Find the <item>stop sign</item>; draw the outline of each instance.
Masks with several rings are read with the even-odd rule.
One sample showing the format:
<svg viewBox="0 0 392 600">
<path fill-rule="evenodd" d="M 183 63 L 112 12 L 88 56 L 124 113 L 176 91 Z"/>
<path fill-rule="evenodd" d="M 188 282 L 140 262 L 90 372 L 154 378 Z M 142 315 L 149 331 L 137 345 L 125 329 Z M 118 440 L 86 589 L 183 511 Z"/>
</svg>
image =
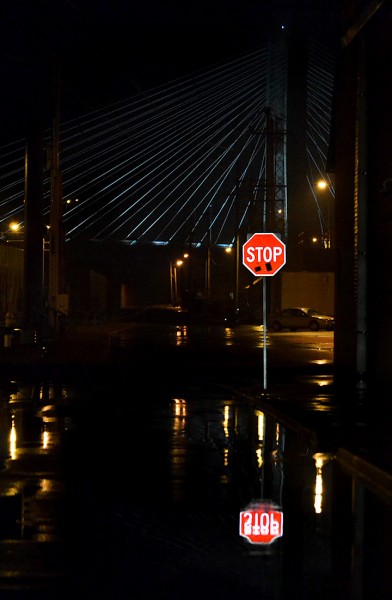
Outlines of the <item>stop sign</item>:
<svg viewBox="0 0 392 600">
<path fill-rule="evenodd" d="M 286 264 L 286 245 L 273 233 L 255 233 L 247 240 L 243 246 L 243 265 L 249 269 L 255 276 L 273 276 Z"/>
<path fill-rule="evenodd" d="M 278 538 L 283 536 L 283 512 L 271 505 L 264 503 L 252 504 L 245 510 L 240 512 L 240 521 L 239 526 L 240 532 L 240 536 L 245 537 L 250 543 L 257 544 L 269 544 Z"/>
</svg>

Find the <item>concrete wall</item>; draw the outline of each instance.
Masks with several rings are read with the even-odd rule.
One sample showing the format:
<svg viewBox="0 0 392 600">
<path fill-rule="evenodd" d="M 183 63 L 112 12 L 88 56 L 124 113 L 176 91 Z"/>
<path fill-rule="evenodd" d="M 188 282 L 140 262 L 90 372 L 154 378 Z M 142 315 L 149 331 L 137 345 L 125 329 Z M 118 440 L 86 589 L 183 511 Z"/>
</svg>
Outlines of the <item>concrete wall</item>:
<svg viewBox="0 0 392 600">
<path fill-rule="evenodd" d="M 281 301 L 281 308 L 292 306 L 302 306 L 315 308 L 327 314 L 334 314 L 334 292 L 335 280 L 334 273 L 330 272 L 310 272 L 306 271 L 298 272 L 289 272 L 283 271 L 282 276 Z"/>
</svg>

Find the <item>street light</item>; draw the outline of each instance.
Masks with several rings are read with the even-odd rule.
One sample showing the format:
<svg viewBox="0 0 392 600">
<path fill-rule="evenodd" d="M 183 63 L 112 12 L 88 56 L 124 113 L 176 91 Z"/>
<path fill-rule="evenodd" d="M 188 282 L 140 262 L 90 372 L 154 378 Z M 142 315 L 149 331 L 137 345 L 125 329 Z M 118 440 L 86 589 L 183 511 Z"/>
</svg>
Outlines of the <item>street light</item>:
<svg viewBox="0 0 392 600">
<path fill-rule="evenodd" d="M 17 222 L 11 222 L 9 227 L 11 231 L 15 233 L 19 231 L 20 227 L 20 224 Z"/>
<path fill-rule="evenodd" d="M 24 234 L 23 227 L 20 223 L 16 221 L 10 222 L 6 231 L 2 233 L 2 237 L 5 241 L 11 245 L 20 246 L 24 241 Z"/>
<path fill-rule="evenodd" d="M 66 209 L 68 209 L 72 208 L 76 205 L 78 204 L 79 200 L 78 198 L 69 198 L 65 200 Z"/>
<path fill-rule="evenodd" d="M 317 184 L 318 189 L 323 190 L 325 190 L 328 186 L 327 182 L 324 180 L 318 180 L 316 186 Z"/>
<path fill-rule="evenodd" d="M 327 205 L 326 203 L 327 211 L 327 216 L 326 231 L 324 235 L 323 233 L 323 238 L 324 246 L 327 250 L 331 248 L 331 234 L 330 211 L 330 198 L 327 198 Z M 316 183 L 316 187 L 319 191 L 323 193 L 328 191 L 332 194 L 331 186 L 328 182 L 323 179 L 319 179 Z"/>
<path fill-rule="evenodd" d="M 178 306 L 178 279 L 177 270 L 183 265 L 184 261 L 182 259 L 178 259 L 174 262 L 170 261 L 170 284 L 171 302 L 172 306 Z"/>
<path fill-rule="evenodd" d="M 239 273 L 240 257 L 239 240 L 239 236 L 237 233 L 234 246 L 229 246 L 225 247 L 225 254 L 232 254 L 234 251 L 234 261 L 235 259 L 234 268 L 234 292 L 232 295 L 234 306 L 235 313 L 237 313 L 239 308 Z"/>
</svg>

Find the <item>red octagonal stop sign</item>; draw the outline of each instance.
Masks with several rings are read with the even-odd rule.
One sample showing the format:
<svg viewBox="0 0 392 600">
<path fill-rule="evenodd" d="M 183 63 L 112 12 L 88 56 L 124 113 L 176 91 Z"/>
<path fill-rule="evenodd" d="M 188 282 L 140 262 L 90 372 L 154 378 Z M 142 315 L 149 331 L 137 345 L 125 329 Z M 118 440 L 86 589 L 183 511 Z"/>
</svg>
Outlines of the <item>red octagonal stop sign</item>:
<svg viewBox="0 0 392 600">
<path fill-rule="evenodd" d="M 273 276 L 283 267 L 286 262 L 286 245 L 273 233 L 255 233 L 247 240 L 243 246 L 243 265 L 249 269 L 255 276 Z"/>
<path fill-rule="evenodd" d="M 249 506 L 246 510 L 240 512 L 240 535 L 246 538 L 250 543 L 257 544 L 269 544 L 278 538 L 283 536 L 283 512 L 279 510 L 275 507 L 266 503 L 257 503 Z"/>
</svg>

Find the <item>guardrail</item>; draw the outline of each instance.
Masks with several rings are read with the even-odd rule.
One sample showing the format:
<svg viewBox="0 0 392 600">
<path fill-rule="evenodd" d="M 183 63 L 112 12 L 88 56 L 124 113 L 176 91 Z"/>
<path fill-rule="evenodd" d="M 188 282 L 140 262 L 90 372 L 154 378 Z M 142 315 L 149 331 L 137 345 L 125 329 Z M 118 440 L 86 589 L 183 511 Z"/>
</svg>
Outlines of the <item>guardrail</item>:
<svg viewBox="0 0 392 600">
<path fill-rule="evenodd" d="M 392 597 L 391 543 L 392 535 L 392 475 L 367 460 L 344 448 L 339 448 L 336 454 L 334 477 L 333 519 L 334 527 L 332 556 L 335 575 L 335 580 L 339 582 L 336 599 L 364 600 L 371 597 L 380 600 Z"/>
</svg>

